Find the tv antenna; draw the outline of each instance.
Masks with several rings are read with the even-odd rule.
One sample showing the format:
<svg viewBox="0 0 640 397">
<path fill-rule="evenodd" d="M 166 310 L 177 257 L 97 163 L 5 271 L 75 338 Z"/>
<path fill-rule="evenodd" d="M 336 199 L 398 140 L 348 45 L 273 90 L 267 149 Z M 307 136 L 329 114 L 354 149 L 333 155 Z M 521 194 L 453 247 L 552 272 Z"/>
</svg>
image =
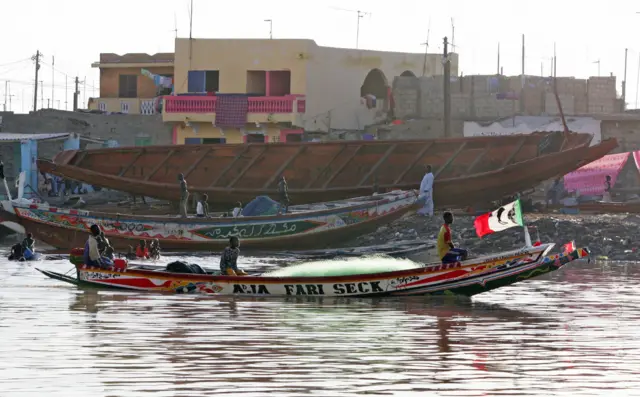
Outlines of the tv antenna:
<svg viewBox="0 0 640 397">
<path fill-rule="evenodd" d="M 356 43 L 356 49 L 360 48 L 359 47 L 359 35 L 360 19 L 364 17 L 364 16 L 368 16 L 371 17 L 372 13 L 358 10 L 353 10 L 334 7 L 329 7 L 335 10 L 347 12 L 352 12 L 357 14 L 357 22 Z"/>
</svg>

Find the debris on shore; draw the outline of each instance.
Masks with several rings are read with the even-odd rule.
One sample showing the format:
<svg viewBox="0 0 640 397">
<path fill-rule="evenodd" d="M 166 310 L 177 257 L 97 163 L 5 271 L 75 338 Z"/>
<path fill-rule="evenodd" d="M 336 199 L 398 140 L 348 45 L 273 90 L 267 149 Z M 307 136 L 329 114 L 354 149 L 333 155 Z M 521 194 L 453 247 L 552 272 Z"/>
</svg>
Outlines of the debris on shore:
<svg viewBox="0 0 640 397">
<path fill-rule="evenodd" d="M 640 248 L 640 216 L 624 214 L 596 215 L 526 214 L 526 220 L 533 243 L 539 237 L 541 242 L 555 242 L 557 249 L 567 242 L 575 241 L 576 246 L 589 248 L 594 258 L 624 261 L 638 261 Z M 495 253 L 524 246 L 524 234 L 522 228 L 518 227 L 486 236 L 481 239 L 477 237 L 473 223 L 475 216 L 457 215 L 452 226 L 453 241 L 457 245 L 469 250 L 471 255 Z M 356 245 L 373 245 L 413 239 L 435 240 L 443 222 L 440 214 L 430 217 L 425 217 L 414 214 L 410 214 L 385 226 L 380 227 L 377 231 L 368 235 L 361 236 L 352 242 Z"/>
</svg>

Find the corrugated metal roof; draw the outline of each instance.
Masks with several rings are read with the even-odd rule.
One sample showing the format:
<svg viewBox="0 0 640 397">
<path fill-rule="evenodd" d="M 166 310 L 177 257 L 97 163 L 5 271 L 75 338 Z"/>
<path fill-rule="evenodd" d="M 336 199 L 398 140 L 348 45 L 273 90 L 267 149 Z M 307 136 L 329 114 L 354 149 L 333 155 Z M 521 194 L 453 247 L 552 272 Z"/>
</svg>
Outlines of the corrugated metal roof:
<svg viewBox="0 0 640 397">
<path fill-rule="evenodd" d="M 9 133 L 0 133 L 0 142 L 18 142 L 26 140 L 46 140 L 55 139 L 66 138 L 71 134 L 67 133 L 55 133 L 31 134 Z"/>
</svg>

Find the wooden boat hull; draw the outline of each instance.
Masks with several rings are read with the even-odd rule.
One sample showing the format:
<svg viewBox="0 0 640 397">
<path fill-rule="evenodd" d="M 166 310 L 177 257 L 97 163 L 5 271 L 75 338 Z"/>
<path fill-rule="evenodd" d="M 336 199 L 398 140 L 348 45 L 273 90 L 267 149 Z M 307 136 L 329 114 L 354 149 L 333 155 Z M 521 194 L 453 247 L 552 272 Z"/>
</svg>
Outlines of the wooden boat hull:
<svg viewBox="0 0 640 397">
<path fill-rule="evenodd" d="M 382 195 L 356 198 L 342 202 L 342 207 L 332 203 L 318 204 L 326 209 L 273 216 L 226 218 L 188 218 L 152 216 L 135 216 L 53 208 L 46 205 L 1 202 L 6 212 L 12 211 L 26 230 L 33 233 L 35 238 L 59 249 L 70 249 L 74 247 L 84 247 L 90 226 L 95 223 L 102 227 L 112 246 L 119 251 L 126 251 L 140 240 L 158 239 L 162 248 L 168 251 L 218 251 L 228 245 L 229 237 L 234 235 L 240 238 L 243 249 L 266 251 L 299 249 L 319 249 L 341 244 L 345 241 L 375 230 L 380 226 L 397 219 L 416 206 L 417 191 L 399 191 Z"/>
<path fill-rule="evenodd" d="M 317 143 L 158 146 L 141 148 L 120 148 L 62 152 L 52 161 L 38 160 L 39 170 L 107 188 L 168 200 L 177 200 L 180 194 L 176 174 L 184 172 L 191 192 L 207 193 L 213 205 L 228 206 L 240 201 L 245 203 L 260 195 L 277 196 L 276 188 L 278 176 L 286 175 L 292 202 L 297 204 L 337 200 L 369 194 L 377 187 L 382 190 L 418 188 L 426 164 L 432 164 L 436 176 L 434 189 L 436 206 L 447 207 L 498 199 L 505 195 L 515 193 L 561 173 L 570 172 L 587 162 L 597 159 L 617 146 L 615 139 L 590 148 L 591 135 L 585 134 L 568 134 L 566 141 L 561 133 L 539 133 L 529 135 L 410 141 L 360 141 Z"/>
<path fill-rule="evenodd" d="M 588 256 L 589 252 L 585 247 L 566 254 L 546 255 L 554 244 L 547 244 L 542 246 L 529 248 L 447 265 L 437 264 L 407 270 L 384 273 L 329 277 L 282 277 L 252 276 L 238 277 L 171 273 L 163 271 L 128 269 L 124 271 L 77 266 L 77 277 L 73 278 L 52 272 L 39 270 L 49 277 L 81 286 L 124 289 L 140 291 L 225 295 L 289 296 L 295 295 L 314 296 L 348 296 L 352 297 L 408 295 L 453 294 L 470 296 L 551 272 L 574 260 Z"/>
</svg>

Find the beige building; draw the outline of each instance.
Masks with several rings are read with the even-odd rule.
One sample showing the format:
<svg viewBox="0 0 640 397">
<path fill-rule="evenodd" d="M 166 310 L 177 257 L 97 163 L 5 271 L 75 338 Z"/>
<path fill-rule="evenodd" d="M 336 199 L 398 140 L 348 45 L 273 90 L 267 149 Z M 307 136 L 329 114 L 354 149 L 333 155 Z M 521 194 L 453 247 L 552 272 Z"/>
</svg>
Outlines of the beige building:
<svg viewBox="0 0 640 397">
<path fill-rule="evenodd" d="M 174 75 L 175 95 L 164 97 L 163 121 L 174 123 L 174 143 L 255 142 L 279 142 L 299 139 L 303 130 L 312 131 L 326 131 L 330 129 L 359 129 L 386 118 L 391 107 L 391 83 L 395 76 L 416 76 L 427 75 L 441 75 L 443 71 L 442 55 L 436 54 L 414 54 L 321 47 L 312 40 L 228 39 L 176 39 L 175 46 Z M 458 55 L 451 54 L 451 74 L 456 76 L 458 69 Z"/>
<path fill-rule="evenodd" d="M 173 78 L 174 53 L 160 53 L 152 55 L 141 53 L 131 53 L 120 55 L 109 53 L 101 53 L 99 62 L 92 63 L 93 68 L 100 68 L 100 96 L 96 98 L 89 98 L 88 109 L 129 114 L 155 114 L 158 107 L 158 97 L 171 93 L 170 88 L 158 87 L 152 77 L 143 74 L 143 69 L 160 76 Z"/>
</svg>

